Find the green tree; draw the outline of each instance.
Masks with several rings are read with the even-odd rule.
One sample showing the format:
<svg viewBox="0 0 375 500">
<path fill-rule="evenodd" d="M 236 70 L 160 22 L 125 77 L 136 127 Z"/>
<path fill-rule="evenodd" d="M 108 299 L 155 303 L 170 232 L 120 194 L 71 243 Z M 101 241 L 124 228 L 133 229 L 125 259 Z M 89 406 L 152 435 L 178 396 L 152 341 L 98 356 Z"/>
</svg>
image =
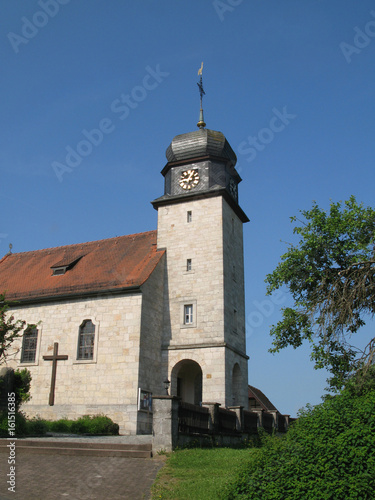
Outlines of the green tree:
<svg viewBox="0 0 375 500">
<path fill-rule="evenodd" d="M 361 328 L 369 317 L 373 317 L 375 309 L 375 211 L 369 207 L 365 208 L 353 196 L 346 202 L 331 203 L 328 213 L 322 209 L 314 202 L 311 210 L 301 211 L 304 220 L 291 216 L 292 223 L 301 223 L 292 231 L 300 237 L 298 244 L 291 244 L 274 271 L 266 277 L 268 295 L 283 286 L 288 288 L 294 302 L 293 307 L 282 308 L 282 319 L 272 327 L 270 332 L 273 337 L 273 348 L 269 350 L 274 353 L 287 346 L 299 347 L 306 340 L 312 344 L 312 356 L 316 368 L 326 367 L 331 373 L 330 385 L 333 390 L 342 387 L 350 375 L 364 373 L 369 365 L 373 364 L 375 351 L 375 337 L 371 340 L 365 348 L 359 349 L 351 345 L 351 336 Z"/>
<path fill-rule="evenodd" d="M 0 364 L 4 363 L 9 355 L 9 349 L 14 340 L 22 336 L 22 331 L 27 323 L 22 320 L 15 320 L 13 315 L 9 315 L 8 312 L 11 306 L 11 303 L 7 301 L 4 294 L 0 294 Z"/>
</svg>

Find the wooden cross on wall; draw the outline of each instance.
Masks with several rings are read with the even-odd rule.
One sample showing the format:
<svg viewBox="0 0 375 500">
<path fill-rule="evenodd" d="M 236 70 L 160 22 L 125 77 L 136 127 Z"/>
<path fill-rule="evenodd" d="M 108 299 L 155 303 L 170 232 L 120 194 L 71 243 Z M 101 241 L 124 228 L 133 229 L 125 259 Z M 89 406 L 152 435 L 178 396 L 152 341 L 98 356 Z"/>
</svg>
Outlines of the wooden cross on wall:
<svg viewBox="0 0 375 500">
<path fill-rule="evenodd" d="M 58 343 L 56 342 L 55 341 L 54 346 L 53 355 L 49 355 L 43 356 L 43 359 L 48 361 L 52 361 L 52 370 L 51 385 L 49 397 L 49 405 L 52 406 L 54 405 L 55 386 L 56 380 L 57 361 L 62 360 L 66 360 L 68 359 L 68 355 L 58 355 Z"/>
</svg>

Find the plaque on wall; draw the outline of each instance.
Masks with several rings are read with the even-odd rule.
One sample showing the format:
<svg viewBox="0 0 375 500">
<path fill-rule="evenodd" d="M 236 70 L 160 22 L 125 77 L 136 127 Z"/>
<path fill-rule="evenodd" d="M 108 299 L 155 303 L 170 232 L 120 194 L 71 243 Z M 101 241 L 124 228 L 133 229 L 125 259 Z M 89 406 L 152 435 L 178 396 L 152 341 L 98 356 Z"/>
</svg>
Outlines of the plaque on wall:
<svg viewBox="0 0 375 500">
<path fill-rule="evenodd" d="M 139 388 L 138 393 L 138 411 L 143 411 L 152 412 L 152 393 L 149 391 Z"/>
</svg>

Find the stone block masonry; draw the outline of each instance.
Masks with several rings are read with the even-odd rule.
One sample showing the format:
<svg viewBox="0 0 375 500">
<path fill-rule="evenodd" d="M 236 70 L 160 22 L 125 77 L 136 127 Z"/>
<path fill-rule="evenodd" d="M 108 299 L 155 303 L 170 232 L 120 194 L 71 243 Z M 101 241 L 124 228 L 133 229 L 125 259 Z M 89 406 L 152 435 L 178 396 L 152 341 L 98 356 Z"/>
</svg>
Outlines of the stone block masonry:
<svg viewBox="0 0 375 500">
<path fill-rule="evenodd" d="M 151 432 L 151 419 L 140 418 L 142 425 L 138 426 L 138 388 L 141 387 L 152 392 L 160 392 L 161 380 L 145 379 L 145 369 L 139 371 L 141 360 L 146 359 L 157 367 L 160 363 L 158 359 L 150 360 L 154 355 L 149 345 L 140 353 L 142 333 L 141 323 L 148 323 L 147 314 L 143 311 L 149 307 L 149 291 L 145 301 L 142 293 L 137 293 L 72 300 L 56 301 L 48 303 L 18 307 L 12 311 L 16 319 L 22 319 L 31 324 L 37 324 L 38 336 L 36 358 L 34 363 L 20 363 L 22 339 L 15 342 L 14 347 L 18 353 L 10 365 L 14 368 L 27 368 L 31 373 L 31 400 L 21 407 L 29 417 L 37 416 L 53 420 L 61 418 L 76 418 L 85 414 L 105 414 L 119 424 L 121 433 L 132 434 L 139 432 Z M 95 327 L 94 351 L 93 360 L 77 360 L 79 328 L 85 320 L 91 320 Z M 44 360 L 43 356 L 52 354 L 55 341 L 59 343 L 59 354 L 67 355 L 68 359 L 58 361 L 56 373 L 55 399 L 53 407 L 48 405 L 51 382 L 52 362 Z M 158 344 L 157 334 L 153 341 Z M 156 351 L 160 352 L 160 341 Z M 150 373 L 156 372 L 151 368 Z M 164 271 L 161 265 L 160 272 Z"/>
<path fill-rule="evenodd" d="M 245 328 L 244 273 L 242 223 L 222 196 L 193 199 L 159 207 L 158 212 L 158 249 L 167 248 L 164 295 L 163 358 L 164 373 L 171 378 L 171 394 L 177 394 L 177 381 L 173 374 L 173 369 L 180 361 L 191 360 L 198 364 L 202 371 L 202 399 L 208 401 L 216 401 L 224 405 L 246 404 L 247 372 L 247 357 L 245 353 Z M 240 387 L 236 392 L 236 401 L 233 401 L 233 371 L 236 364 L 241 375 Z M 193 308 L 193 321 L 189 324 L 184 323 L 184 306 L 190 304 Z M 189 259 L 189 271 L 186 264 Z"/>
</svg>

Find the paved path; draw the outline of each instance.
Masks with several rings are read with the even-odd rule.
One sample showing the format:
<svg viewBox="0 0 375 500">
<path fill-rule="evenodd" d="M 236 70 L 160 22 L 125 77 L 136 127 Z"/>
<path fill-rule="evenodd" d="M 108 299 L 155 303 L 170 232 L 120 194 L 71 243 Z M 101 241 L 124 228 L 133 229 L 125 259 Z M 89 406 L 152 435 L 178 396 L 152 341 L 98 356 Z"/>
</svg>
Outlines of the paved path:
<svg viewBox="0 0 375 500">
<path fill-rule="evenodd" d="M 69 441 L 80 442 L 101 443 L 134 444 L 152 444 L 152 437 L 149 435 L 133 435 L 129 436 L 125 435 L 117 436 L 85 436 L 73 434 L 61 433 L 51 433 L 44 437 L 34 437 L 18 438 L 16 442 L 21 443 L 23 439 L 30 441 L 45 441 L 60 442 Z"/>
<path fill-rule="evenodd" d="M 93 457 L 87 456 L 81 457 L 62 455 L 38 455 L 23 453 L 19 453 L 16 458 L 16 493 L 9 492 L 6 475 L 9 471 L 6 454 L 0 455 L 0 500 L 127 500 L 150 499 L 150 488 L 158 471 L 162 466 L 164 462 L 161 458 L 145 459 L 105 457 Z"/>
</svg>

